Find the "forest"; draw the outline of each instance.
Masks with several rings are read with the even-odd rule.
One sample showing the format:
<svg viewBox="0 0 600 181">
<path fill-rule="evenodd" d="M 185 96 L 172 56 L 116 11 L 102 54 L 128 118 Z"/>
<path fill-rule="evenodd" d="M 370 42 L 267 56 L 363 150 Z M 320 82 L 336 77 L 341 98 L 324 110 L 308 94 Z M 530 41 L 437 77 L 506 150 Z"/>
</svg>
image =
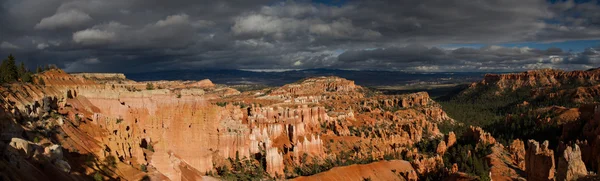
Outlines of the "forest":
<svg viewBox="0 0 600 181">
<path fill-rule="evenodd" d="M 0 64 L 0 84 L 17 82 L 30 83 L 34 83 L 33 78 L 34 72 L 30 71 L 27 67 L 23 61 L 17 67 L 16 59 L 11 53 L 7 58 L 3 59 Z M 54 69 L 59 69 L 54 65 L 45 65 L 44 67 L 38 66 L 35 73 L 40 73 L 44 71 Z M 43 83 L 43 79 L 37 82 Z"/>
</svg>

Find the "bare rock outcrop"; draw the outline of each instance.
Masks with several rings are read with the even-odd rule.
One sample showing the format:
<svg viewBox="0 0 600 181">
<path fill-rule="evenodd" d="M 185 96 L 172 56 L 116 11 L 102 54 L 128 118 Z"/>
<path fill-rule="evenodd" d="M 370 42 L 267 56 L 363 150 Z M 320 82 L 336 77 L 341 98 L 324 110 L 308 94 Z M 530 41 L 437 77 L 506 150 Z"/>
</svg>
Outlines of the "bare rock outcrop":
<svg viewBox="0 0 600 181">
<path fill-rule="evenodd" d="M 584 71 L 571 71 L 569 72 L 560 70 L 548 69 L 544 69 L 542 70 L 532 70 L 520 73 L 504 74 L 486 74 L 481 84 L 493 84 L 497 86 L 501 89 L 512 89 L 514 90 L 521 87 L 530 87 L 553 86 L 559 86 L 563 84 L 571 84 L 575 83 L 582 84 L 592 84 L 598 82 L 600 79 L 600 73 L 598 70 Z"/>
<path fill-rule="evenodd" d="M 446 141 L 447 143 L 446 144 L 447 148 L 449 148 L 454 145 L 457 141 L 457 140 L 456 136 L 454 132 L 449 132 L 447 136 Z"/>
<path fill-rule="evenodd" d="M 420 174 L 425 174 L 435 170 L 444 166 L 444 162 L 442 157 L 439 155 L 435 155 L 437 156 L 426 158 L 422 158 L 415 160 L 412 164 L 416 171 Z"/>
<path fill-rule="evenodd" d="M 451 168 L 450 171 L 451 174 L 458 173 L 459 171 L 459 169 L 457 163 L 454 163 Z"/>
<path fill-rule="evenodd" d="M 582 160 L 581 151 L 578 145 L 575 144 L 573 147 L 569 146 L 565 149 L 563 153 L 559 158 L 557 168 L 557 172 L 556 176 L 557 180 L 575 180 L 588 174 L 588 172 L 583 161 Z"/>
<path fill-rule="evenodd" d="M 271 148 L 266 151 L 267 172 L 273 177 L 278 176 L 283 176 L 284 174 L 283 169 L 284 171 L 283 158 L 283 157 L 276 148 Z"/>
<path fill-rule="evenodd" d="M 445 141 L 442 140 L 437 146 L 436 153 L 441 154 L 439 155 L 444 155 L 445 151 L 446 153 L 447 147 Z"/>
<path fill-rule="evenodd" d="M 525 160 L 526 152 L 524 145 L 524 142 L 518 139 L 516 139 L 510 144 L 509 151 L 511 158 L 514 164 L 522 170 L 525 170 L 526 168 L 526 164 Z"/>
<path fill-rule="evenodd" d="M 484 86 L 497 88 L 495 94 L 499 95 L 506 92 L 524 88 L 535 88 L 530 92 L 532 96 L 541 99 L 570 99 L 570 101 L 577 103 L 589 103 L 593 102 L 594 98 L 600 96 L 600 86 L 597 85 L 600 80 L 600 71 L 596 69 L 595 70 L 575 71 L 568 71 L 549 69 L 544 69 L 540 70 L 532 70 L 520 73 L 500 74 L 486 74 L 483 81 L 471 84 L 471 88 L 463 92 L 467 94 L 476 91 L 476 87 Z M 560 91 L 556 91 L 558 87 Z"/>
<path fill-rule="evenodd" d="M 470 126 L 468 130 L 464 133 L 464 136 L 467 138 L 473 139 L 476 143 L 481 144 L 489 144 L 487 145 L 495 144 L 496 142 L 495 138 L 489 133 L 485 132 L 482 128 L 473 126 Z"/>
<path fill-rule="evenodd" d="M 382 161 L 366 164 L 356 164 L 347 166 L 331 168 L 331 170 L 309 176 L 294 178 L 293 181 L 323 181 L 346 180 L 380 180 L 401 181 L 406 180 L 411 181 L 415 181 L 418 179 L 418 175 L 411 166 L 409 162 L 401 160 L 394 160 L 390 161 Z"/>
<path fill-rule="evenodd" d="M 554 151 L 548 148 L 549 144 L 546 140 L 541 146 L 537 141 L 533 140 L 529 140 L 528 145 L 528 149 L 526 155 L 526 166 L 527 180 L 532 181 L 540 181 L 555 180 L 555 168 Z"/>
<path fill-rule="evenodd" d="M 275 96 L 279 95 L 286 96 L 298 96 L 319 95 L 326 92 L 346 93 L 351 93 L 362 87 L 355 85 L 354 81 L 348 80 L 343 78 L 330 76 L 323 76 L 321 77 L 316 77 L 310 78 L 300 81 L 296 83 L 290 84 L 285 85 L 272 91 L 269 95 Z"/>
<path fill-rule="evenodd" d="M 293 169 L 304 154 L 315 160 L 343 155 L 345 160 L 357 159 L 370 159 L 374 161 L 392 158 L 397 159 L 409 146 L 426 138 L 438 138 L 443 136 L 437 126 L 437 122 L 451 120 L 440 107 L 426 92 L 394 96 L 376 94 L 369 95 L 352 81 L 337 77 L 317 77 L 286 85 L 269 93 L 258 91 L 248 94 L 229 88 L 214 85 L 209 80 L 195 81 L 163 81 L 141 82 L 125 80 L 124 76 L 111 74 L 71 76 L 61 71 L 53 70 L 36 75 L 35 81 L 45 81 L 45 86 L 30 84 L 15 84 L 10 87 L 0 87 L 4 104 L 0 105 L 0 118 L 8 121 L 0 123 L 1 136 L 8 139 L 24 135 L 21 126 L 7 123 L 27 122 L 25 118 L 52 118 L 56 123 L 44 125 L 40 122 L 28 123 L 35 127 L 39 124 L 46 130 L 55 126 L 60 135 L 56 136 L 60 144 L 47 144 L 43 147 L 26 140 L 16 140 L 8 146 L 19 151 L 12 155 L 28 159 L 42 156 L 51 162 L 52 168 L 81 175 L 91 174 L 93 169 L 82 171 L 78 166 L 71 170 L 67 159 L 71 154 L 62 155 L 63 150 L 92 157 L 97 161 L 115 161 L 114 175 L 103 176 L 125 180 L 140 180 L 146 170 L 151 177 L 161 180 L 194 180 L 205 174 L 217 171 L 216 163 L 236 157 L 261 160 L 268 175 L 280 178 L 286 175 L 283 168 Z M 417 180 L 417 173 L 428 172 L 443 166 L 442 156 L 424 158 L 414 151 L 416 171 L 408 164 L 406 171 L 391 171 L 381 179 Z M 405 162 L 385 162 L 374 166 L 355 166 L 359 168 L 404 168 Z M 438 146 L 440 154 L 444 154 L 448 148 L 456 143 L 456 136 L 452 133 Z M 487 142 L 493 142 L 481 131 L 472 136 Z M 379 179 L 378 171 L 365 174 Z M 146 90 L 147 82 L 154 85 L 154 90 Z M 352 149 L 356 154 L 339 154 Z M 21 158 L 18 163 L 26 163 Z"/>
</svg>

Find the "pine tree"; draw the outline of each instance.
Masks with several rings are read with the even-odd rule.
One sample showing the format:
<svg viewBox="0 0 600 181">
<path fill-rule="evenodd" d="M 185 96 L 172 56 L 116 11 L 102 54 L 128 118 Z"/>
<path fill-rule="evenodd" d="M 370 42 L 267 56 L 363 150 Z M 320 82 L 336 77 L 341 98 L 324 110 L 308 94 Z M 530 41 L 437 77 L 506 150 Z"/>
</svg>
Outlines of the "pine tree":
<svg viewBox="0 0 600 181">
<path fill-rule="evenodd" d="M 38 65 L 36 69 L 36 73 L 40 73 L 44 71 L 43 70 L 42 67 Z"/>
<path fill-rule="evenodd" d="M 17 73 L 18 73 L 18 78 L 20 78 L 22 82 L 26 82 L 23 79 L 24 77 L 28 72 L 25 66 L 24 62 L 20 62 L 22 63 L 19 65 Z"/>
<path fill-rule="evenodd" d="M 7 59 L 5 61 L 4 60 L 0 66 L 0 70 L 2 75 L 2 82 L 5 83 L 9 83 L 17 80 L 18 76 L 17 65 L 16 67 L 15 59 L 12 55 L 9 55 Z"/>
<path fill-rule="evenodd" d="M 7 67 L 7 62 L 4 58 L 0 64 L 0 83 L 5 83 L 4 79 L 6 67 Z"/>
<path fill-rule="evenodd" d="M 32 77 L 32 73 L 30 72 L 25 72 L 21 78 L 21 81 L 24 82 L 32 83 L 33 79 Z"/>
</svg>

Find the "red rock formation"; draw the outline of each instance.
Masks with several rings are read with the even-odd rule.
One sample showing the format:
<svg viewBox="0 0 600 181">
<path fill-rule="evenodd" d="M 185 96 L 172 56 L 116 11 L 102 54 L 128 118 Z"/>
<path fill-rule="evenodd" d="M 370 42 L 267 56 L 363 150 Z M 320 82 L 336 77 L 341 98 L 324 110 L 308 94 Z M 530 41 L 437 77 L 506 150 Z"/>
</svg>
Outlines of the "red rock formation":
<svg viewBox="0 0 600 181">
<path fill-rule="evenodd" d="M 600 171 L 600 106 L 597 104 L 586 104 L 588 105 L 583 105 L 578 109 L 577 109 L 579 117 L 573 119 L 579 120 L 581 121 L 574 121 L 568 122 L 564 124 L 561 139 L 567 142 L 573 142 L 580 147 L 582 159 L 585 164 L 589 166 L 587 169 L 591 171 Z M 581 139 L 581 141 L 572 141 L 570 140 Z M 560 147 L 559 151 L 566 147 Z"/>
<path fill-rule="evenodd" d="M 343 180 L 353 180 L 360 181 L 365 179 L 378 180 L 399 180 L 397 181 L 403 180 L 416 181 L 417 177 L 416 173 L 409 163 L 406 161 L 395 160 L 393 161 L 381 161 L 363 165 L 353 165 L 341 167 L 337 167 L 330 170 L 321 173 L 306 177 L 299 177 L 292 180 L 297 181 L 309 181 L 316 180 L 314 181 Z"/>
<path fill-rule="evenodd" d="M 543 100 L 551 100 L 555 99 L 568 100 L 575 103 L 589 103 L 595 99 L 593 98 L 600 96 L 600 86 L 597 84 L 600 80 L 600 71 L 596 70 L 578 71 L 574 71 L 568 72 L 560 70 L 545 69 L 543 70 L 534 70 L 521 73 L 503 74 L 487 74 L 481 82 L 472 84 L 470 89 L 462 93 L 468 94 L 474 91 L 476 87 L 486 86 L 498 88 L 498 92 L 494 92 L 498 95 L 507 91 L 513 91 L 522 88 L 536 88 L 531 91 L 532 97 Z M 575 88 L 569 86 L 579 86 Z M 558 90 L 555 88 L 561 88 Z"/>
<path fill-rule="evenodd" d="M 596 70 L 590 71 L 575 71 L 567 72 L 560 70 L 546 69 L 541 70 L 533 70 L 521 73 L 505 74 L 489 74 L 485 75 L 484 80 L 479 84 L 493 84 L 497 86 L 501 89 L 505 89 L 508 88 L 514 90 L 521 87 L 530 87 L 553 86 L 559 86 L 563 84 L 571 84 L 575 83 L 582 84 L 592 84 L 600 81 L 600 72 Z"/>
<path fill-rule="evenodd" d="M 514 139 L 509 148 L 509 152 L 511 157 L 511 159 L 515 165 L 517 165 L 521 170 L 525 170 L 526 168 L 526 164 L 525 160 L 526 152 L 523 141 L 516 139 L 515 141 Z"/>
<path fill-rule="evenodd" d="M 267 166 L 266 171 L 274 177 L 278 175 L 283 177 L 284 173 L 283 171 L 284 167 L 283 162 L 283 157 L 276 148 L 269 148 L 266 152 L 266 158 Z"/>
<path fill-rule="evenodd" d="M 444 155 L 445 151 L 446 153 L 447 147 L 445 141 L 442 140 L 437 146 L 436 153 L 441 154 L 439 155 Z"/>
<path fill-rule="evenodd" d="M 565 149 L 563 153 L 559 158 L 557 167 L 556 180 L 575 180 L 588 174 L 587 170 L 584 163 L 581 159 L 581 151 L 579 147 L 575 144 L 573 148 L 569 146 Z"/>
<path fill-rule="evenodd" d="M 459 171 L 458 165 L 455 163 L 454 163 L 451 168 L 450 171 L 451 174 L 456 173 L 460 172 Z"/>
<path fill-rule="evenodd" d="M 476 143 L 481 144 L 489 144 L 487 145 L 495 144 L 496 142 L 495 138 L 489 133 L 485 132 L 482 128 L 478 127 L 470 126 L 468 130 L 464 133 L 465 135 L 463 136 L 474 140 Z"/>
<path fill-rule="evenodd" d="M 413 167 L 414 167 L 418 174 L 424 174 L 437 170 L 438 168 L 442 168 L 444 165 L 443 158 L 439 155 L 435 155 L 437 156 L 433 157 L 417 159 L 413 162 L 412 163 Z"/>
<path fill-rule="evenodd" d="M 202 79 L 204 80 L 196 81 L 153 81 L 141 82 L 140 86 L 141 85 L 152 84 L 155 88 L 156 89 L 166 88 L 171 89 L 188 89 L 192 88 L 209 89 L 215 88 L 215 84 L 214 84 L 208 79 Z"/>
<path fill-rule="evenodd" d="M 447 144 L 445 145 L 447 145 L 447 149 L 454 145 L 456 142 L 457 141 L 456 136 L 454 132 L 449 132 L 447 137 L 446 140 Z"/>
<path fill-rule="evenodd" d="M 582 145 L 583 160 L 591 166 L 590 170 L 596 170 L 596 172 L 600 172 L 600 105 L 596 104 L 588 105 L 582 106 L 582 115 L 582 119 L 586 121 L 580 134 L 586 139 L 585 150 Z"/>
<path fill-rule="evenodd" d="M 548 148 L 548 141 L 546 141 L 540 146 L 538 142 L 534 140 L 529 140 L 528 145 L 528 149 L 526 155 L 526 167 L 527 179 L 533 181 L 554 180 L 555 176 L 555 167 L 554 154 L 553 150 Z"/>
<path fill-rule="evenodd" d="M 328 77 L 317 77 L 305 79 L 293 84 L 288 84 L 276 89 L 272 91 L 269 95 L 274 96 L 280 95 L 297 97 L 297 96 L 320 95 L 325 92 L 348 93 L 353 92 L 362 87 L 356 86 L 353 81 L 337 77 L 330 76 Z"/>
<path fill-rule="evenodd" d="M 416 93 L 404 95 L 386 96 L 379 96 L 373 99 L 367 99 L 361 104 L 366 107 L 395 107 L 404 108 L 416 106 L 425 106 L 431 103 L 432 101 L 429 96 L 427 92 L 420 92 Z"/>
<path fill-rule="evenodd" d="M 204 174 L 215 171 L 212 165 L 237 156 L 250 158 L 261 157 L 266 161 L 265 170 L 272 176 L 284 176 L 283 168 L 297 166 L 300 155 L 308 154 L 312 158 L 335 158 L 340 151 L 357 150 L 348 159 L 372 158 L 378 160 L 390 155 L 398 155 L 423 138 L 436 138 L 442 136 L 436 124 L 442 121 L 452 121 L 439 106 L 425 92 L 398 96 L 366 96 L 360 86 L 356 86 L 353 81 L 335 77 L 321 77 L 308 79 L 276 89 L 268 94 L 242 94 L 234 89 L 216 87 L 208 80 L 196 82 L 176 81 L 153 81 L 156 90 L 145 90 L 146 83 L 134 82 L 120 76 L 96 75 L 95 79 L 85 76 L 74 77 L 59 71 L 49 71 L 36 76 L 45 81 L 46 86 L 26 84 L 14 85 L 10 88 L 1 88 L 3 103 L 0 118 L 13 121 L 0 127 L 3 137 L 21 136 L 24 127 L 13 123 L 28 117 L 50 117 L 49 109 L 62 116 L 52 122 L 57 124 L 62 135 L 57 138 L 65 149 L 82 154 L 90 154 L 100 161 L 113 157 L 117 160 L 114 176 L 124 180 L 139 180 L 144 174 L 139 166 L 143 164 L 152 178 L 175 180 L 198 179 Z M 419 174 L 443 166 L 442 156 L 423 158 L 414 153 Z M 456 142 L 455 135 L 451 134 L 440 148 L 441 154 Z M 399 178 L 415 180 L 417 172 L 409 171 L 393 174 Z M 55 149 L 49 149 L 47 156 L 54 159 Z M 94 172 L 93 168 L 87 168 L 86 173 L 77 174 L 88 175 Z M 395 168 L 396 164 L 382 164 L 387 168 Z M 58 164 L 64 169 L 66 165 L 59 160 Z"/>
</svg>

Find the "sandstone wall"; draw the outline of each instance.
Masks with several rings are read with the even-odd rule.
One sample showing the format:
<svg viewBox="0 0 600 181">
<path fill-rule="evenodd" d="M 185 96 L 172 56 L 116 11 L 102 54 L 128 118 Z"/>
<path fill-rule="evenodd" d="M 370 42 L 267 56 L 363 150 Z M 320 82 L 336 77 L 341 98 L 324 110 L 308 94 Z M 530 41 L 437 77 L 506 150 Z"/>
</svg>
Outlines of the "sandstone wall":
<svg viewBox="0 0 600 181">
<path fill-rule="evenodd" d="M 557 168 L 556 180 L 575 180 L 588 174 L 587 170 L 584 163 L 581 158 L 581 151 L 579 147 L 575 143 L 574 147 L 569 146 L 565 149 L 563 153 L 559 158 Z"/>
<path fill-rule="evenodd" d="M 555 167 L 554 154 L 553 150 L 548 148 L 548 141 L 545 141 L 541 146 L 537 141 L 533 140 L 529 140 L 528 145 L 526 156 L 526 166 L 527 180 L 533 181 L 537 181 L 554 180 L 555 178 Z"/>
</svg>

